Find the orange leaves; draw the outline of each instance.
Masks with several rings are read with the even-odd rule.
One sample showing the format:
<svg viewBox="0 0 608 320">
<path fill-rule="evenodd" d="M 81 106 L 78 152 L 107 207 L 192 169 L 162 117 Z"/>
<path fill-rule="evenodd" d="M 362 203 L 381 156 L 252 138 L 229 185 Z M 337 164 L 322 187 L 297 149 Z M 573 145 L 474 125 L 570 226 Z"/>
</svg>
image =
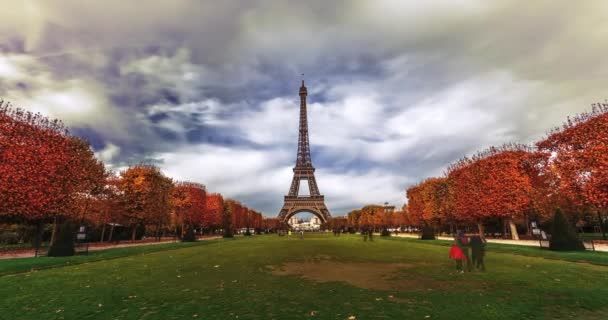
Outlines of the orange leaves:
<svg viewBox="0 0 608 320">
<path fill-rule="evenodd" d="M 187 182 L 177 183 L 174 190 L 173 182 L 154 166 L 138 165 L 124 170 L 119 177 L 108 177 L 102 162 L 96 159 L 88 143 L 77 137 L 71 136 L 60 121 L 49 119 L 41 115 L 14 108 L 0 100 L 0 178 L 0 219 L 29 220 L 48 220 L 54 216 L 86 218 L 96 224 L 112 222 L 161 225 L 167 222 L 173 209 L 180 219 L 189 224 L 202 224 L 207 227 L 217 228 L 221 226 L 224 203 L 221 195 L 207 195 L 205 187 L 199 184 Z M 239 204 L 234 216 L 238 226 L 248 224 L 258 229 L 262 224 L 262 215 Z"/>
<path fill-rule="evenodd" d="M 532 199 L 532 180 L 526 167 L 527 161 L 531 155 L 526 149 L 508 146 L 501 148 L 493 148 L 491 152 L 487 152 L 464 165 L 452 167 L 448 174 L 448 178 L 451 184 L 451 192 L 453 196 L 455 216 L 462 221 L 480 221 L 492 217 L 510 217 L 520 214 L 530 207 Z"/>
<path fill-rule="evenodd" d="M 605 212 L 608 207 L 608 103 L 594 105 L 593 111 L 568 119 L 563 126 L 552 131 L 547 138 L 536 143 L 538 150 L 533 150 L 525 146 L 514 144 L 490 148 L 470 158 L 461 159 L 448 168 L 447 179 L 448 192 L 438 198 L 447 200 L 444 204 L 452 204 L 445 212 L 452 212 L 457 220 L 468 222 L 479 222 L 491 217 L 511 217 L 530 212 L 546 214 L 558 206 L 595 207 Z M 433 178 L 407 189 L 409 218 L 414 222 L 431 220 L 440 215 L 442 206 L 433 205 L 437 195 L 433 185 Z"/>
<path fill-rule="evenodd" d="M 418 224 L 423 221 L 430 222 L 438 222 L 442 220 L 450 218 L 451 211 L 453 205 L 447 178 L 430 178 L 409 189 L 406 191 L 408 199 L 408 217 L 413 223 Z"/>
<path fill-rule="evenodd" d="M 189 182 L 178 182 L 174 187 L 171 194 L 171 201 L 174 207 L 176 216 L 184 223 L 188 225 L 199 225 L 203 223 L 203 217 L 205 212 L 206 206 L 207 195 L 205 187 L 201 184 Z"/>
<path fill-rule="evenodd" d="M 206 213 L 203 217 L 203 221 L 202 224 L 206 227 L 210 227 L 215 229 L 220 227 L 222 223 L 222 218 L 224 207 L 224 201 L 221 195 L 216 193 L 217 194 L 207 194 L 206 199 L 206 207 L 207 205 Z"/>
<path fill-rule="evenodd" d="M 117 186 L 121 193 L 122 202 L 125 210 L 125 214 L 131 221 L 131 223 L 140 223 L 144 221 L 158 223 L 162 223 L 168 220 L 168 216 L 171 209 L 171 204 L 170 197 L 173 186 L 172 180 L 164 175 L 157 167 L 146 165 L 138 165 L 121 172 L 121 178 Z"/>
<path fill-rule="evenodd" d="M 230 215 L 230 221 L 232 228 L 238 229 L 245 228 L 255 228 L 259 229 L 262 225 L 262 217 L 261 213 L 259 213 L 245 206 L 239 202 L 235 200 L 231 199 L 227 199 L 225 202 L 229 209 Z"/>
<path fill-rule="evenodd" d="M 538 148 L 549 155 L 547 165 L 555 171 L 554 180 L 555 191 L 560 192 L 579 205 L 589 205 L 604 209 L 608 208 L 608 104 L 596 104 L 592 112 L 580 115 L 573 119 L 569 119 L 560 129 L 556 129 L 544 140 L 537 143 Z"/>
<path fill-rule="evenodd" d="M 389 226 L 392 220 L 392 212 L 386 213 L 384 207 L 377 205 L 367 205 L 360 209 L 351 211 L 347 215 L 347 222 L 350 227 L 357 228 L 365 228 L 376 227 Z"/>
<path fill-rule="evenodd" d="M 76 137 L 70 136 L 59 120 L 51 120 L 41 115 L 14 108 L 0 101 L 0 177 L 0 214 L 6 217 L 21 218 L 28 220 L 47 219 L 55 215 L 65 216 L 81 214 L 78 207 L 83 199 L 98 191 L 103 183 L 105 173 L 103 165 L 95 159 L 87 143 Z"/>
</svg>

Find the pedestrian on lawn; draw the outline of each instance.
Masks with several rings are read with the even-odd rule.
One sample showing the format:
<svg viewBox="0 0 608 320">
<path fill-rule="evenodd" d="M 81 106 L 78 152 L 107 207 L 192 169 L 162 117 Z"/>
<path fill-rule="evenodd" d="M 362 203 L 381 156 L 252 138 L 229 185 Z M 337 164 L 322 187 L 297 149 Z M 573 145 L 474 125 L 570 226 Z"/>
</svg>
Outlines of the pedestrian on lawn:
<svg viewBox="0 0 608 320">
<path fill-rule="evenodd" d="M 472 263 L 476 269 L 480 269 L 481 271 L 485 271 L 485 265 L 484 261 L 486 241 L 484 237 L 477 232 L 471 237 L 470 242 L 471 249 L 472 253 Z"/>
</svg>

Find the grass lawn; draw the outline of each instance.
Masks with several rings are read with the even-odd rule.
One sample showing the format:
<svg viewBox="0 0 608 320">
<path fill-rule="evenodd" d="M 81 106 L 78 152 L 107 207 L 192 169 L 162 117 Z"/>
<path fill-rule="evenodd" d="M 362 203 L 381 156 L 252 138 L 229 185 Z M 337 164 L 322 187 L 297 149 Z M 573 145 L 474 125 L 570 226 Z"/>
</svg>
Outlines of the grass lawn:
<svg viewBox="0 0 608 320">
<path fill-rule="evenodd" d="M 608 319 L 608 254 L 585 252 L 576 255 L 507 246 L 490 245 L 486 260 L 488 271 L 455 275 L 445 242 L 375 237 L 374 242 L 363 242 L 359 236 L 306 235 L 304 241 L 271 235 L 231 240 L 202 241 L 194 244 L 175 244 L 144 247 L 114 249 L 86 257 L 0 260 L 0 297 L 0 319 L 347 319 L 352 316 L 363 319 Z M 47 269 L 24 273 L 28 264 Z M 571 262 L 566 260 L 587 261 L 592 263 Z"/>
</svg>

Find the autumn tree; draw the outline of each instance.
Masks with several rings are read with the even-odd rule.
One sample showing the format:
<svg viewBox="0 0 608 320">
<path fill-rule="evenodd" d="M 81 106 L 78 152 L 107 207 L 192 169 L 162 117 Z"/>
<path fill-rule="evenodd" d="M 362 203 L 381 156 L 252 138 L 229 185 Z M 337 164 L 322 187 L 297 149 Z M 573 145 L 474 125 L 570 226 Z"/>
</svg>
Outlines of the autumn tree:
<svg viewBox="0 0 608 320">
<path fill-rule="evenodd" d="M 42 223 L 63 218 L 82 218 L 86 211 L 86 204 L 91 196 L 102 188 L 105 173 L 103 164 L 96 160 L 88 143 L 76 137 L 70 136 L 67 130 L 59 120 L 52 120 L 46 117 L 16 108 L 0 100 L 0 174 L 3 178 L 0 182 L 0 219 L 33 223 L 41 230 Z"/>
<path fill-rule="evenodd" d="M 262 221 L 262 228 L 267 232 L 276 232 L 276 231 L 281 229 L 282 227 L 281 221 L 277 218 L 263 218 Z"/>
<path fill-rule="evenodd" d="M 348 217 L 339 216 L 337 217 L 332 217 L 329 224 L 330 224 L 330 228 L 335 232 L 339 232 L 343 230 L 347 227 L 348 223 Z"/>
<path fill-rule="evenodd" d="M 401 209 L 394 212 L 392 216 L 391 226 L 397 228 L 401 229 L 402 227 L 407 225 L 411 225 L 411 222 L 409 221 L 408 214 L 408 209 L 409 211 L 407 204 L 404 204 Z"/>
<path fill-rule="evenodd" d="M 406 191 L 406 195 L 408 203 L 408 208 L 407 215 L 408 219 L 413 225 L 417 226 L 421 226 L 425 224 L 424 218 L 424 212 L 427 206 L 426 206 L 424 201 L 423 190 L 420 184 L 409 187 Z"/>
<path fill-rule="evenodd" d="M 479 153 L 473 157 L 463 159 L 448 168 L 448 178 L 451 184 L 453 197 L 454 213 L 457 219 L 472 223 L 477 223 L 481 232 L 483 232 L 483 224 L 490 218 L 505 218 L 510 227 L 513 239 L 519 239 L 514 219 L 522 217 L 524 212 L 532 206 L 533 183 L 528 167 L 533 154 L 529 148 L 523 145 L 512 144 L 499 147 L 493 147 Z"/>
<path fill-rule="evenodd" d="M 202 223 L 204 227 L 210 230 L 216 230 L 222 227 L 222 221 L 224 210 L 224 200 L 221 194 L 213 193 L 215 194 L 207 194 L 206 204 L 206 208 Z"/>
<path fill-rule="evenodd" d="M 173 186 L 172 179 L 167 177 L 155 166 L 142 164 L 131 167 L 121 172 L 121 178 L 118 186 L 122 197 L 122 203 L 125 209 L 125 214 L 132 228 L 132 240 L 135 240 L 137 226 L 155 225 L 156 229 L 156 234 L 159 238 L 161 226 L 167 222 L 172 209 L 170 198 Z"/>
<path fill-rule="evenodd" d="M 181 224 L 182 239 L 185 241 L 194 241 L 195 239 L 194 229 L 203 223 L 203 218 L 206 207 L 206 189 L 202 184 L 190 182 L 177 182 L 172 190 L 171 199 L 177 223 Z"/>
<path fill-rule="evenodd" d="M 545 152 L 547 161 L 546 167 L 555 170 L 555 191 L 565 195 L 569 200 L 578 205 L 580 212 L 586 207 L 594 208 L 604 239 L 606 238 L 606 226 L 605 221 L 608 214 L 608 103 L 598 103 L 593 105 L 592 111 L 569 119 L 559 128 L 554 129 L 545 139 L 537 143 L 539 150 Z"/>
<path fill-rule="evenodd" d="M 106 228 L 109 224 L 110 228 L 107 238 L 109 242 L 113 240 L 115 226 L 121 224 L 125 223 L 125 212 L 119 188 L 120 178 L 110 173 L 106 179 L 106 180 L 103 190 L 93 199 L 91 214 L 87 216 L 88 219 L 93 225 L 101 228 L 100 242 L 103 242 L 106 238 Z"/>
<path fill-rule="evenodd" d="M 356 230 L 361 228 L 360 221 L 361 214 L 361 210 L 357 209 L 351 211 L 347 213 L 347 219 L 348 227 L 352 229 Z"/>
<path fill-rule="evenodd" d="M 222 221 L 223 237 L 226 238 L 232 238 L 234 235 L 232 223 L 232 218 L 236 204 L 236 200 L 228 199 L 223 201 Z"/>
</svg>

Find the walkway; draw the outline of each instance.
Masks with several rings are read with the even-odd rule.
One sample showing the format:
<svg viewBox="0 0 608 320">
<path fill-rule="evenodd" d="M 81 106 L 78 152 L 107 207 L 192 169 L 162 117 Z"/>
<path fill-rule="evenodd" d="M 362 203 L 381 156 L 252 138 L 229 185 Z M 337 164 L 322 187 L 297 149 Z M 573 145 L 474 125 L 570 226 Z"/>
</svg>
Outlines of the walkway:
<svg viewBox="0 0 608 320">
<path fill-rule="evenodd" d="M 157 242 L 155 238 L 149 238 L 145 240 L 127 241 L 122 241 L 117 243 L 99 242 L 89 243 L 89 251 L 97 251 L 118 248 L 149 245 L 154 245 L 175 242 L 180 242 L 172 237 L 166 237 Z M 35 248 L 27 248 L 29 249 L 9 250 L 0 252 L 0 259 L 24 258 L 29 257 L 34 257 L 35 253 Z M 220 238 L 222 237 L 214 235 L 212 236 L 205 236 L 197 238 L 200 240 L 208 240 Z"/>
</svg>

